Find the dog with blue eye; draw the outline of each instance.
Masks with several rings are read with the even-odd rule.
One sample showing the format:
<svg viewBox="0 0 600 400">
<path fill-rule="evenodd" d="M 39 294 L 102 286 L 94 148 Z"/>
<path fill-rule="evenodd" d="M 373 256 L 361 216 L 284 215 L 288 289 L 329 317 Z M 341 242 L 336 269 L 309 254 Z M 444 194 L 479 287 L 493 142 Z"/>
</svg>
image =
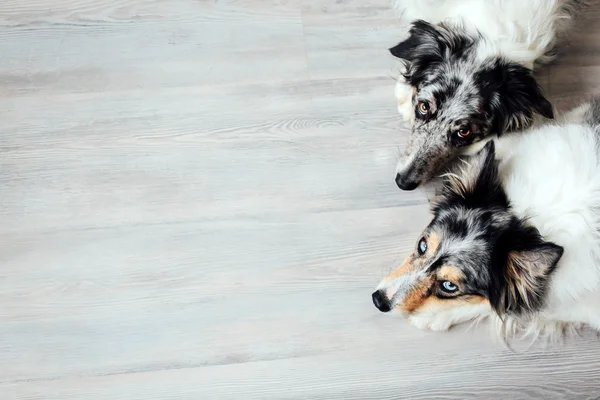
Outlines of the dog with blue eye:
<svg viewBox="0 0 600 400">
<path fill-rule="evenodd" d="M 412 190 L 443 172 L 458 156 L 472 154 L 481 148 L 477 144 L 490 136 L 498 136 L 528 128 L 536 116 L 550 119 L 554 117 L 552 105 L 545 97 L 532 72 L 534 65 L 550 61 L 555 54 L 557 40 L 567 31 L 572 15 L 581 8 L 581 0 L 396 0 L 396 6 L 405 21 L 411 21 L 408 37 L 389 50 L 400 62 L 400 72 L 395 89 L 398 111 L 411 125 L 411 132 L 397 168 L 396 183 L 402 190 Z"/>
<path fill-rule="evenodd" d="M 444 175 L 441 193 L 430 205 L 433 218 L 418 237 L 413 251 L 397 269 L 381 281 L 372 295 L 373 304 L 382 312 L 399 311 L 418 328 L 441 331 L 463 322 L 484 318 L 491 319 L 505 338 L 516 334 L 561 335 L 566 327 L 576 328 L 586 325 L 600 331 L 600 100 L 595 100 L 580 106 L 563 117 L 562 121 L 532 128 L 519 137 L 509 135 L 488 141 L 480 151 L 467 159 L 458 160 L 452 170 Z"/>
</svg>

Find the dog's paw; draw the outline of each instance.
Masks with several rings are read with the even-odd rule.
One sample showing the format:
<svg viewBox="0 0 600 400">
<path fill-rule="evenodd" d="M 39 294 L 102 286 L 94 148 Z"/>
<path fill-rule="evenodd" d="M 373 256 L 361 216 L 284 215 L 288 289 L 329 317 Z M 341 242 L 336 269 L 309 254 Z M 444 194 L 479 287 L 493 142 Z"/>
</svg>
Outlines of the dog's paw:
<svg viewBox="0 0 600 400">
<path fill-rule="evenodd" d="M 411 86 L 406 83 L 399 80 L 396 82 L 395 89 L 395 95 L 397 102 L 397 108 L 399 113 L 405 121 L 413 122 L 414 114 L 412 108 L 412 94 L 413 90 Z"/>
</svg>

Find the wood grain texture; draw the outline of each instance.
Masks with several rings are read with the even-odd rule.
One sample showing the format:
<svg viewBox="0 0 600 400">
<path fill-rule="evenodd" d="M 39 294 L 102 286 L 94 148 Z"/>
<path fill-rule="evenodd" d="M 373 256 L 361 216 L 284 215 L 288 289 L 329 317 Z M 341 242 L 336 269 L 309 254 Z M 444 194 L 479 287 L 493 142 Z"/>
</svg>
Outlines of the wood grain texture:
<svg viewBox="0 0 600 400">
<path fill-rule="evenodd" d="M 397 150 L 406 141 L 406 129 L 396 114 L 390 68 L 393 64 L 386 51 L 403 33 L 387 0 L 354 1 L 54 0 L 5 0 L 0 10 L 0 220 L 0 399 L 77 399 L 429 399 L 433 398 L 588 399 L 600 397 L 598 339 L 591 333 L 551 348 L 517 342 L 518 353 L 511 353 L 489 335 L 485 326 L 440 334 L 418 331 L 400 318 L 377 313 L 369 297 L 378 280 L 400 262 L 429 218 L 424 191 L 401 193 L 392 183 Z M 558 61 L 538 72 L 544 86 L 562 107 L 593 92 L 600 78 L 599 27 L 591 22 L 574 34 Z M 586 17 L 588 22 L 600 19 L 600 7 L 593 6 Z"/>
</svg>

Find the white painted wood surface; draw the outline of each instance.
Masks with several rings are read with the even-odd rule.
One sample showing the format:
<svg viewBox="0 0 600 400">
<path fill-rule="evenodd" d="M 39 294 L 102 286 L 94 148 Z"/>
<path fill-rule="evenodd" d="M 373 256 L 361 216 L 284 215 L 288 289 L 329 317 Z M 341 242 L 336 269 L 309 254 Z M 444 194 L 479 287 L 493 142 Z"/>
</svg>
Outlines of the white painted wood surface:
<svg viewBox="0 0 600 400">
<path fill-rule="evenodd" d="M 423 192 L 401 193 L 392 183 L 397 150 L 406 138 L 406 129 L 396 116 L 387 50 L 403 33 L 387 0 L 354 1 L 314 0 L 225 1 L 189 0 L 4 0 L 0 6 L 0 361 L 0 399 L 59 399 L 427 399 L 431 398 L 576 399 L 600 398 L 600 347 L 592 332 L 556 348 L 533 347 L 526 352 L 511 353 L 489 336 L 485 327 L 441 333 L 420 332 L 399 318 L 378 313 L 369 300 L 376 282 L 404 257 L 429 217 Z M 594 5 L 556 64 L 540 71 L 541 80 L 561 107 L 600 91 L 599 7 Z"/>
</svg>

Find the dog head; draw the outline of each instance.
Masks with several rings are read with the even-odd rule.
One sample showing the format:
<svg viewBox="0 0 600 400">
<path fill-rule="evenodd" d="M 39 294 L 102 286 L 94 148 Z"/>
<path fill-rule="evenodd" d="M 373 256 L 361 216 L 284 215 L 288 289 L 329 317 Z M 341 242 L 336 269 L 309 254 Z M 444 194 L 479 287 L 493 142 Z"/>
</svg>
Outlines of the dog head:
<svg viewBox="0 0 600 400">
<path fill-rule="evenodd" d="M 468 308 L 480 310 L 482 304 L 502 315 L 507 314 L 521 315 L 537 311 L 543 306 L 550 276 L 563 253 L 563 247 L 544 241 L 537 230 L 512 213 L 507 196 L 500 183 L 497 164 L 494 158 L 494 142 L 490 141 L 481 151 L 474 156 L 456 173 L 447 173 L 441 195 L 432 205 L 433 219 L 417 240 L 415 249 L 398 269 L 382 280 L 372 297 L 377 309 L 386 312 L 396 308 L 411 318 L 433 318 L 442 313 L 451 313 L 460 307 L 462 315 L 477 316 Z M 453 320 L 448 325 L 462 321 Z"/>
<path fill-rule="evenodd" d="M 411 190 L 434 177 L 467 147 L 491 135 L 500 135 L 505 132 L 523 128 L 530 124 L 535 113 L 553 119 L 552 105 L 544 96 L 530 69 L 497 55 L 493 45 L 481 37 L 470 35 L 458 28 L 449 28 L 443 25 L 435 26 L 423 21 L 414 21 L 411 26 L 409 38 L 390 49 L 391 54 L 402 60 L 405 68 L 402 76 L 413 89 L 412 104 L 414 111 L 414 120 L 410 137 L 402 160 L 398 167 L 396 182 L 402 190 Z"/>
</svg>

